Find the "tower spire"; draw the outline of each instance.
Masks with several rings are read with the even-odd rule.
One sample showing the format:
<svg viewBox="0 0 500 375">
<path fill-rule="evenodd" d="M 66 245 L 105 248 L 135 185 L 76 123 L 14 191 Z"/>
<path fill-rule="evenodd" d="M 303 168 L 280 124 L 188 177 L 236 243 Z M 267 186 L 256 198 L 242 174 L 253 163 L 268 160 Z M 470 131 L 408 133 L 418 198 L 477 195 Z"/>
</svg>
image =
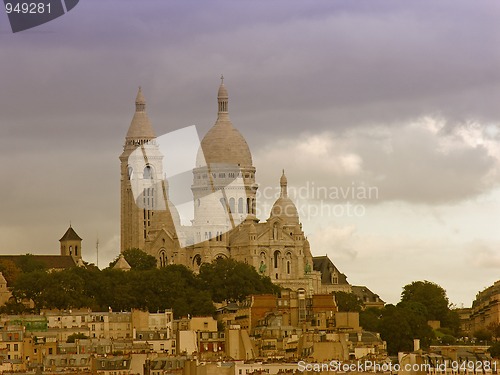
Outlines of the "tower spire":
<svg viewBox="0 0 500 375">
<path fill-rule="evenodd" d="M 224 77 L 225 76 L 221 75 L 221 84 L 218 91 L 218 114 L 224 113 L 228 113 L 228 93 L 226 88 L 224 84 Z"/>
<path fill-rule="evenodd" d="M 283 169 L 281 178 L 280 178 L 281 196 L 282 197 L 287 197 L 287 179 L 285 175 L 284 169 Z"/>
<path fill-rule="evenodd" d="M 139 86 L 137 94 L 135 101 L 135 112 L 133 118 L 126 136 L 126 144 L 136 147 L 137 145 L 142 144 L 156 138 L 156 137 L 146 112 L 146 101 L 144 96 L 142 90 L 141 86 Z"/>
</svg>

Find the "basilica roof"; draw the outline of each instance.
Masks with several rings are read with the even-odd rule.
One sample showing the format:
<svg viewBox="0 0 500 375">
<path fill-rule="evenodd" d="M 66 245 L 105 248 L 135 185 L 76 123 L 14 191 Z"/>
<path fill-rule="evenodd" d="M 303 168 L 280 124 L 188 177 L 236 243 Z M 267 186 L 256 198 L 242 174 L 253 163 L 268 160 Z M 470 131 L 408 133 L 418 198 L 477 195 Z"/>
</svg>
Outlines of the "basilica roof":
<svg viewBox="0 0 500 375">
<path fill-rule="evenodd" d="M 248 145 L 245 139 L 239 131 L 233 126 L 228 114 L 228 95 L 224 83 L 221 83 L 218 93 L 218 117 L 214 126 L 210 129 L 201 142 L 201 147 L 203 151 L 204 157 L 207 164 L 228 164 L 237 165 L 243 167 L 252 167 L 252 156 Z M 200 161 L 197 166 L 203 166 Z"/>
</svg>

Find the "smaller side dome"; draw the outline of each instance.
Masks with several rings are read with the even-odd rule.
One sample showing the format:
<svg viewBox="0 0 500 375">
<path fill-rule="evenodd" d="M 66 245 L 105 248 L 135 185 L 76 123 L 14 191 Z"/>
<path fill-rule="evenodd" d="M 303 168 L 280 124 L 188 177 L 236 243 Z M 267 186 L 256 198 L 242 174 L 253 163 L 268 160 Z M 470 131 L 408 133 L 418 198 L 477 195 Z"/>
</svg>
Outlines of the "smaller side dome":
<svg viewBox="0 0 500 375">
<path fill-rule="evenodd" d="M 271 210 L 271 217 L 279 217 L 287 223 L 294 224 L 299 224 L 299 218 L 298 211 L 295 204 L 288 196 L 287 189 L 287 179 L 283 170 L 282 175 L 280 179 L 281 192 L 280 196 L 276 201 L 273 206 Z"/>
</svg>

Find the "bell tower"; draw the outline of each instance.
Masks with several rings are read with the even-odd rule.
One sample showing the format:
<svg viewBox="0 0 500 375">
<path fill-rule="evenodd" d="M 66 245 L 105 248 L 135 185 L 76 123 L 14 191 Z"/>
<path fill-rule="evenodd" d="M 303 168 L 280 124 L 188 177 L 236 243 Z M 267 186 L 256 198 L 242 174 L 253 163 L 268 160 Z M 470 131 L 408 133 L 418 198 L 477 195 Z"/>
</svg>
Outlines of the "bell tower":
<svg viewBox="0 0 500 375">
<path fill-rule="evenodd" d="M 138 248 L 145 251 L 145 244 L 152 221 L 155 209 L 161 209 L 164 203 L 162 185 L 163 177 L 162 156 L 158 147 L 155 134 L 146 111 L 146 102 L 140 86 L 135 101 L 135 112 L 126 136 L 123 151 L 120 156 L 121 172 L 121 252 L 130 248 Z"/>
<path fill-rule="evenodd" d="M 81 247 L 82 240 L 77 234 L 74 230 L 71 225 L 70 226 L 60 240 L 60 244 L 61 256 L 72 256 L 75 260 L 82 259 L 82 245 Z"/>
</svg>

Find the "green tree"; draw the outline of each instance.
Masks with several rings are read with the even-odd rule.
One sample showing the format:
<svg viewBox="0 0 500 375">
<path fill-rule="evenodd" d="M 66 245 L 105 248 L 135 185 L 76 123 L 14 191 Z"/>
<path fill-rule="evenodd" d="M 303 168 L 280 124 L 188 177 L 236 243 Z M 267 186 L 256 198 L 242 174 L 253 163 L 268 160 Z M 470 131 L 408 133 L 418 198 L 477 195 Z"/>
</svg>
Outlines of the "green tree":
<svg viewBox="0 0 500 375">
<path fill-rule="evenodd" d="M 393 305 L 387 305 L 383 310 L 379 328 L 381 337 L 387 344 L 387 350 L 389 355 L 396 355 L 400 351 L 410 351 L 412 348 L 412 341 L 413 339 L 411 327 L 406 318 L 403 310 Z"/>
<path fill-rule="evenodd" d="M 361 312 L 363 304 L 359 297 L 353 293 L 344 292 L 339 290 L 338 292 L 334 292 L 335 298 L 339 311 L 344 312 Z"/>
<path fill-rule="evenodd" d="M 6 259 L 4 260 L 0 260 L 0 270 L 5 278 L 7 282 L 8 286 L 12 286 L 15 282 L 21 271 L 13 261 Z"/>
<path fill-rule="evenodd" d="M 379 332 L 380 321 L 382 314 L 382 309 L 377 308 L 373 307 L 369 307 L 359 313 L 359 321 L 361 326 L 364 330 L 374 332 Z"/>
<path fill-rule="evenodd" d="M 25 305 L 15 299 L 10 299 L 10 300 L 6 302 L 3 306 L 0 307 L 0 314 L 18 315 L 29 312 Z"/>
<path fill-rule="evenodd" d="M 492 338 L 492 334 L 489 330 L 485 329 L 480 329 L 473 332 L 473 337 L 480 341 L 490 341 Z"/>
<path fill-rule="evenodd" d="M 492 336 L 492 337 L 496 342 L 500 336 L 500 323 L 496 322 L 493 322 L 487 325 L 486 329 L 491 332 Z"/>
<path fill-rule="evenodd" d="M 263 276 L 258 273 L 253 266 L 230 259 L 217 259 L 210 264 L 206 263 L 202 264 L 200 268 L 199 277 L 205 290 L 209 291 L 214 302 L 230 301 L 241 301 L 251 294 L 277 294 L 281 288 L 272 283 L 269 277 Z"/>
<path fill-rule="evenodd" d="M 396 306 L 403 311 L 404 316 L 408 323 L 411 329 L 412 343 L 414 338 L 420 339 L 420 343 L 423 348 L 428 348 L 435 337 L 435 335 L 432 329 L 428 324 L 426 312 L 427 312 L 426 308 L 421 304 L 417 302 L 401 302 Z"/>
<path fill-rule="evenodd" d="M 89 337 L 82 333 L 75 333 L 70 335 L 69 335 L 66 341 L 66 343 L 75 343 L 76 339 L 88 339 Z"/>
<path fill-rule="evenodd" d="M 379 331 L 383 340 L 387 341 L 388 353 L 394 355 L 401 351 L 409 351 L 413 350 L 413 339 L 420 339 L 421 345 L 424 348 L 428 347 L 435 336 L 431 328 L 427 323 L 425 307 L 421 304 L 417 303 L 401 302 L 397 305 L 387 305 L 382 311 L 382 317 L 379 323 Z"/>
<path fill-rule="evenodd" d="M 449 321 L 449 316 L 450 310 L 449 305 L 449 301 L 446 295 L 446 291 L 440 286 L 432 282 L 426 281 L 416 281 L 403 287 L 403 290 L 401 298 L 401 302 L 414 302 L 419 303 L 425 307 L 427 311 L 426 316 L 427 320 L 440 320 L 443 326 Z"/>
<path fill-rule="evenodd" d="M 176 317 L 189 314 L 194 315 L 213 315 L 215 310 L 209 292 L 203 289 L 201 282 L 191 271 L 182 266 L 169 266 L 162 269 L 154 269 L 146 271 L 134 271 L 126 272 L 110 269 L 105 270 L 76 268 L 50 273 L 43 271 L 37 271 L 20 275 L 14 287 L 14 295 L 17 301 L 25 299 L 30 299 L 34 301 L 36 310 L 47 308 L 67 309 L 72 308 L 89 307 L 95 310 L 106 310 L 110 307 L 115 310 L 129 310 L 133 308 L 155 311 L 173 308 Z"/>
<path fill-rule="evenodd" d="M 149 270 L 153 269 L 157 267 L 157 262 L 155 257 L 148 254 L 140 249 L 136 248 L 131 248 L 123 251 L 123 255 L 126 261 L 128 262 L 132 269 L 137 270 Z M 119 257 L 118 257 L 108 265 L 111 269 L 117 262 Z"/>
<path fill-rule="evenodd" d="M 40 271 L 36 271 L 27 273 L 23 273 L 17 278 L 15 283 L 12 289 L 12 293 L 17 301 L 28 300 L 33 300 L 37 308 L 42 302 L 43 285 L 47 276 L 47 272 L 38 270 Z"/>
<path fill-rule="evenodd" d="M 490 353 L 491 357 L 496 358 L 500 358 L 500 342 L 496 342 L 488 348 L 488 352 Z"/>
</svg>

